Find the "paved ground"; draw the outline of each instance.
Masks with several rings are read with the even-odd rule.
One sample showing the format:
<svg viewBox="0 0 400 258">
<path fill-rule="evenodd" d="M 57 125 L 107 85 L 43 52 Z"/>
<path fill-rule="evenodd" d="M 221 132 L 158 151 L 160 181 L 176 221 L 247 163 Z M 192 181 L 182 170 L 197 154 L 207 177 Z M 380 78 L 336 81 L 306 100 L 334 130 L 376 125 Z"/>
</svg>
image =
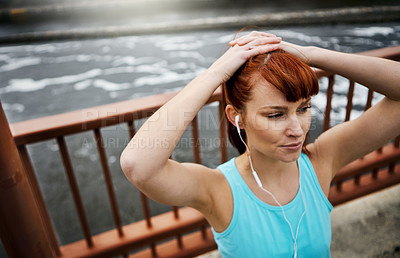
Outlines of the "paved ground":
<svg viewBox="0 0 400 258">
<path fill-rule="evenodd" d="M 331 215 L 332 219 L 332 239 L 331 250 L 332 258 L 346 258 L 355 257 L 378 258 L 400 257 L 400 185 L 398 185 L 387 189 L 336 207 L 333 210 Z M 221 257 L 217 250 L 199 257 L 203 258 L 217 258 Z"/>
</svg>

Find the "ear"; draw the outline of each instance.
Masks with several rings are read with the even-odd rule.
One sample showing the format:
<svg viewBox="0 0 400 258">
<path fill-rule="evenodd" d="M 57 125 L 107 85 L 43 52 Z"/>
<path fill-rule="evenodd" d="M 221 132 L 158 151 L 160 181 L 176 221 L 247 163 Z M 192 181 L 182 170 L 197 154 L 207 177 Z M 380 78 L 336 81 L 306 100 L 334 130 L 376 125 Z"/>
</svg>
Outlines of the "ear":
<svg viewBox="0 0 400 258">
<path fill-rule="evenodd" d="M 239 121 L 239 125 L 240 129 L 244 129 L 242 127 L 242 118 L 238 111 L 230 104 L 228 104 L 225 109 L 225 112 L 228 119 L 231 124 L 235 127 L 236 127 L 235 120 L 235 118 L 238 114 L 240 118 Z"/>
</svg>

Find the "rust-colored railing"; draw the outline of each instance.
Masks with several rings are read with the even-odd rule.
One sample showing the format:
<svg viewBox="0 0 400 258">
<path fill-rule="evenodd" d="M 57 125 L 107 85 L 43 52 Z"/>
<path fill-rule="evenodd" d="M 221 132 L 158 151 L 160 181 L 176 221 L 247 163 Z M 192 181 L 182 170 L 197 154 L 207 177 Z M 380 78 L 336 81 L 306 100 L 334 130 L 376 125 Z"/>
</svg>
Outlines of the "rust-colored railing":
<svg viewBox="0 0 400 258">
<path fill-rule="evenodd" d="M 140 119 L 148 117 L 177 93 L 167 93 L 158 95 L 101 106 L 17 123 L 11 125 L 13 136 L 23 162 L 41 214 L 50 244 L 56 256 L 63 257 L 109 257 L 119 255 L 133 257 L 184 257 L 198 255 L 216 248 L 209 226 L 203 216 L 198 212 L 190 208 L 185 207 L 181 208 L 173 207 L 172 211 L 151 217 L 147 196 L 141 195 L 144 220 L 124 226 L 122 225 L 102 136 L 101 128 L 124 123 L 128 125 L 130 137 L 135 134 L 134 121 Z M 53 228 L 26 146 L 33 143 L 44 141 L 51 139 L 56 139 L 69 184 L 84 237 L 84 239 L 60 247 Z M 95 235 L 92 235 L 82 202 L 75 175 L 64 136 L 80 133 L 85 131 L 92 131 L 95 138 L 114 219 L 115 229 Z M 332 185 L 329 198 L 333 205 L 339 204 L 358 197 L 384 188 L 400 182 L 400 159 L 399 136 L 393 142 L 342 169 L 335 178 Z M 221 93 L 218 89 L 206 104 L 217 102 L 219 114 L 220 161 L 224 162 L 228 159 L 227 150 L 226 127 L 223 108 L 221 104 Z M 334 75 L 324 71 L 317 71 L 318 77 L 328 77 L 327 102 L 323 129 L 327 130 L 330 125 L 331 102 L 334 91 Z M 400 60 L 400 46 L 365 52 L 361 54 L 383 57 L 395 60 Z M 348 100 L 346 116 L 343 120 L 349 120 L 352 108 L 352 100 L 355 87 L 353 82 L 349 82 Z M 193 142 L 197 143 L 199 139 L 198 121 L 196 116 L 191 125 Z M 194 162 L 201 163 L 200 144 L 193 144 Z M 370 92 L 365 108 L 371 107 L 372 93 Z"/>
</svg>

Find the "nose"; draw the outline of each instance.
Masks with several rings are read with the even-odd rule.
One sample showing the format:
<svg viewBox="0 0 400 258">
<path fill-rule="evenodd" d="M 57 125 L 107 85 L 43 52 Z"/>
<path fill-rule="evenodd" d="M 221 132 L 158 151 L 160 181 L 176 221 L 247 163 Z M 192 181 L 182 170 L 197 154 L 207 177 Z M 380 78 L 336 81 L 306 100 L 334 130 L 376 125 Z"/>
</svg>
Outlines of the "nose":
<svg viewBox="0 0 400 258">
<path fill-rule="evenodd" d="M 303 136 L 304 133 L 299 120 L 297 116 L 296 116 L 289 118 L 289 119 L 286 131 L 286 135 L 289 137 L 299 137 Z"/>
</svg>

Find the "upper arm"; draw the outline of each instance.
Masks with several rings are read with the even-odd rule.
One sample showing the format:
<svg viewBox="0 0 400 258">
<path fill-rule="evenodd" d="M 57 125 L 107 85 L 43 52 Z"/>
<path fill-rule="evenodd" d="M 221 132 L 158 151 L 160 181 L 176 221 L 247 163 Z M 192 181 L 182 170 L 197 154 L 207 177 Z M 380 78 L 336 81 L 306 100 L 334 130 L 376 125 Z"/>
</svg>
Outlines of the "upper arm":
<svg viewBox="0 0 400 258">
<path fill-rule="evenodd" d="M 215 170 L 210 169 L 202 165 L 191 163 L 179 163 L 173 160 L 168 160 L 163 168 L 155 173 L 152 173 L 152 176 L 144 179 L 134 179 L 135 169 L 133 167 L 129 180 L 140 190 L 150 198 L 158 202 L 169 205 L 178 206 L 188 206 L 201 209 L 209 204 L 210 200 L 210 190 L 209 192 L 210 183 L 216 175 Z"/>
<path fill-rule="evenodd" d="M 314 143 L 310 145 L 310 151 L 315 157 L 314 159 L 317 166 L 327 171 L 328 175 L 321 175 L 329 180 L 329 183 L 340 169 L 349 163 L 369 153 L 385 144 L 395 137 L 400 134 L 400 102 L 384 98 L 384 99 L 361 115 L 357 119 L 340 124 L 328 130 L 322 134 L 318 138 Z"/>
</svg>

